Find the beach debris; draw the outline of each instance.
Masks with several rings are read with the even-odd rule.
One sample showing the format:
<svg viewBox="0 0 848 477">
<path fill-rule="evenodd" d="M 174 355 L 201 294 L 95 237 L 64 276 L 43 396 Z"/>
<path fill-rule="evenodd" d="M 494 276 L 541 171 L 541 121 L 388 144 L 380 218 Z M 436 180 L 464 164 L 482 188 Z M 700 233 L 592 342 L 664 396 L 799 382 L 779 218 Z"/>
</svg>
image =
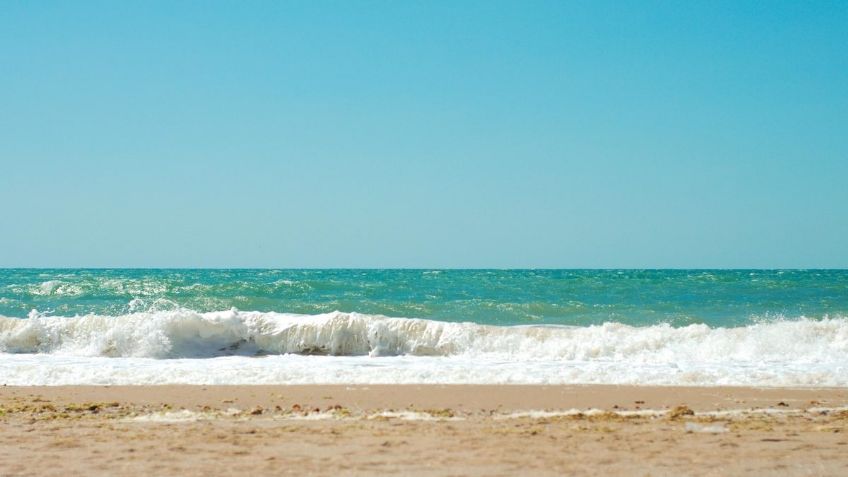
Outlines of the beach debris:
<svg viewBox="0 0 848 477">
<path fill-rule="evenodd" d="M 455 413 L 452 409 L 445 408 L 441 409 L 427 409 L 422 412 L 428 414 L 433 417 L 442 418 L 451 418 L 455 417 Z"/>
<path fill-rule="evenodd" d="M 787 402 L 781 401 L 777 403 L 777 406 L 782 407 L 786 407 L 790 406 L 786 403 Z"/>
<path fill-rule="evenodd" d="M 112 408 L 121 406 L 116 402 L 110 402 L 106 403 L 100 402 L 86 402 L 79 404 L 71 403 L 64 406 L 64 412 L 71 412 L 80 413 L 89 412 L 94 414 L 98 413 L 105 408 Z M 43 405 L 42 407 L 44 411 L 56 409 L 53 405 Z"/>
<path fill-rule="evenodd" d="M 343 418 L 348 418 L 352 416 L 352 412 L 348 409 L 340 405 L 336 404 L 330 408 L 330 411 L 338 417 Z"/>
<path fill-rule="evenodd" d="M 291 410 L 294 412 L 300 412 L 302 411 L 302 407 L 298 404 L 296 403 L 292 405 Z"/>
<path fill-rule="evenodd" d="M 251 415 L 260 415 L 263 413 L 264 409 L 260 406 L 257 405 L 257 406 L 252 409 L 249 413 Z"/>
<path fill-rule="evenodd" d="M 695 414 L 694 411 L 685 405 L 678 405 L 670 410 L 667 415 L 669 419 L 677 419 L 681 418 L 685 416 L 691 416 Z"/>
</svg>

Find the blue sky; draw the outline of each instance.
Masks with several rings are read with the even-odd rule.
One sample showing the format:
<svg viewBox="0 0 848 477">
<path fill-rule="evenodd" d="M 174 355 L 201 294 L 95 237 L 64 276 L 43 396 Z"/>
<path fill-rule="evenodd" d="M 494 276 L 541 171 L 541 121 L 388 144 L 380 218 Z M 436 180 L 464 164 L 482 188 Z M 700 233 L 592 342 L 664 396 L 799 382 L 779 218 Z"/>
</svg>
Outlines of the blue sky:
<svg viewBox="0 0 848 477">
<path fill-rule="evenodd" d="M 491 2 L 278 2 L 11 2 L 0 6 L 0 266 L 491 267 L 848 267 L 848 2 Z"/>
</svg>

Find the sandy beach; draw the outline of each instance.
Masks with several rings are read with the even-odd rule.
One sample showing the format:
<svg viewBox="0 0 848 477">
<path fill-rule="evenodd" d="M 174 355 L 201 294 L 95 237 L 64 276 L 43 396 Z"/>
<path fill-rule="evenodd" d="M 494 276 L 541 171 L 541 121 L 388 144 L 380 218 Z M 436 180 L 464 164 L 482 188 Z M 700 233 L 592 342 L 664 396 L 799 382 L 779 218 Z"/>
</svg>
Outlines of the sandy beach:
<svg viewBox="0 0 848 477">
<path fill-rule="evenodd" d="M 559 475 L 563 474 L 650 475 L 843 475 L 847 471 L 848 390 L 705 387 L 410 385 L 404 386 L 112 386 L 1 387 L 0 392 L 0 475 L 220 475 L 262 473 L 305 475 Z"/>
</svg>

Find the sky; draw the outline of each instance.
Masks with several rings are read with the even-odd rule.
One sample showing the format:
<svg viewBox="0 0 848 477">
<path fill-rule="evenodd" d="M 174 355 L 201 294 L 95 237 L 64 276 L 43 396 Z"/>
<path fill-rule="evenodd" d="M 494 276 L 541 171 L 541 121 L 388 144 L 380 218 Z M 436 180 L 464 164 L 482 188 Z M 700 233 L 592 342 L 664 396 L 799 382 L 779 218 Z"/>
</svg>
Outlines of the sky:
<svg viewBox="0 0 848 477">
<path fill-rule="evenodd" d="M 656 2 L 488 1 L 251 1 L 1 2 L 0 7 L 0 267 L 323 267 L 592 268 L 848 268 L 848 2 L 750 1 Z"/>
</svg>

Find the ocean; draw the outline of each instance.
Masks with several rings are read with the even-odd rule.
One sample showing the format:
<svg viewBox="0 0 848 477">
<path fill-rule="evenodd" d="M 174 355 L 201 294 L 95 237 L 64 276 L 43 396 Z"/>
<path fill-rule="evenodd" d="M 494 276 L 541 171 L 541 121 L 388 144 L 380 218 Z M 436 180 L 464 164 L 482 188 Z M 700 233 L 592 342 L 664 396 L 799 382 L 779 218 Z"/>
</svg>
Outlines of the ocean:
<svg viewBox="0 0 848 477">
<path fill-rule="evenodd" d="M 624 384 L 789 386 L 798 387 L 848 386 L 848 270 L 316 270 L 0 269 L 0 383 L 11 385 L 118 384 L 242 384 L 383 383 Z"/>
</svg>

